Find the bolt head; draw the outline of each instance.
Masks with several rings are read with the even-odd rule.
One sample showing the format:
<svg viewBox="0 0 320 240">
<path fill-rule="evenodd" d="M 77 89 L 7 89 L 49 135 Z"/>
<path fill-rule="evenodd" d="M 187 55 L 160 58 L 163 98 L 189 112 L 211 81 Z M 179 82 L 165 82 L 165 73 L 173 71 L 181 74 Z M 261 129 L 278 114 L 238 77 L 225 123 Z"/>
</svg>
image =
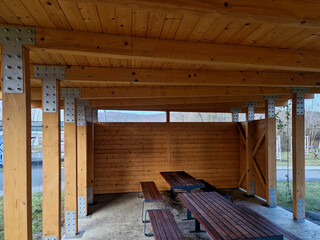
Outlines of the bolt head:
<svg viewBox="0 0 320 240">
<path fill-rule="evenodd" d="M 21 29 L 16 29 L 16 32 L 19 33 L 21 32 Z"/>
<path fill-rule="evenodd" d="M 8 31 L 9 33 L 9 29 L 8 28 L 4 28 L 3 31 L 7 33 Z"/>
</svg>

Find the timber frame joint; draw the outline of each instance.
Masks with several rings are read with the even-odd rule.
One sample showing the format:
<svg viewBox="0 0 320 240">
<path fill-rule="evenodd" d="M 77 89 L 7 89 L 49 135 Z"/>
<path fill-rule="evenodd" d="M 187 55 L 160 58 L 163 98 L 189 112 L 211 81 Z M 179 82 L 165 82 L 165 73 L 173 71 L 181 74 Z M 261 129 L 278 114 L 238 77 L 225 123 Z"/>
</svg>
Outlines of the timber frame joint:
<svg viewBox="0 0 320 240">
<path fill-rule="evenodd" d="M 250 122 L 254 121 L 254 107 L 257 106 L 257 101 L 248 101 L 243 104 L 248 107 L 248 121 Z"/>
<path fill-rule="evenodd" d="M 64 97 L 65 99 L 65 122 L 68 123 L 74 123 L 75 121 L 75 98 L 77 98 L 81 97 L 81 89 L 75 88 L 62 88 L 61 91 L 61 97 Z"/>
<path fill-rule="evenodd" d="M 86 110 L 86 117 L 87 125 L 90 126 L 91 126 L 93 122 L 93 118 L 92 113 L 93 107 L 87 107 Z"/>
<path fill-rule="evenodd" d="M 57 91 L 56 86 L 57 88 L 57 84 L 56 82 L 58 78 L 64 78 L 65 76 L 65 68 L 63 67 L 51 66 L 50 67 L 44 66 L 34 66 L 34 76 L 38 78 L 42 78 L 43 82 L 43 88 L 42 86 L 43 96 L 43 112 L 56 112 L 60 110 L 58 109 L 57 108 Z"/>
<path fill-rule="evenodd" d="M 23 72 L 23 44 L 35 44 L 35 32 L 34 28 L 16 27 L 0 26 L 0 42 L 3 46 L 3 72 L 4 84 L 3 82 L 4 90 L 3 88 L 4 93 L 24 93 Z"/>
<path fill-rule="evenodd" d="M 98 122 L 98 109 L 93 109 L 93 122 Z"/>
<path fill-rule="evenodd" d="M 232 114 L 232 122 L 239 122 L 239 113 L 243 112 L 242 111 L 242 109 L 240 108 L 231 108 L 230 111 Z"/>
<path fill-rule="evenodd" d="M 267 108 L 268 106 L 268 118 L 275 118 L 275 100 L 279 98 L 277 95 L 267 95 L 263 97 L 265 98 L 264 99 L 268 101 Z"/>
<path fill-rule="evenodd" d="M 309 88 L 294 87 L 293 89 L 292 87 L 292 92 L 297 94 L 297 103 L 296 114 L 299 115 L 304 115 L 304 93 L 305 93 L 309 92 Z"/>
<path fill-rule="evenodd" d="M 85 112 L 85 107 L 90 105 L 90 100 L 84 99 L 78 99 L 77 102 L 77 126 L 85 126 L 86 117 Z"/>
</svg>

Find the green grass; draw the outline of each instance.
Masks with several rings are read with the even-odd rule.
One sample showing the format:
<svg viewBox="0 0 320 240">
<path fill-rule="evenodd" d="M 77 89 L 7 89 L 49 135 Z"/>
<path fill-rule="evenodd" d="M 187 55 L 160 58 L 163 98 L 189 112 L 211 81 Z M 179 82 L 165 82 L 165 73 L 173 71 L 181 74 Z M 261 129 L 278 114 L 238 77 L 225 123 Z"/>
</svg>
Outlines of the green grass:
<svg viewBox="0 0 320 240">
<path fill-rule="evenodd" d="M 310 152 L 309 155 L 305 155 L 305 158 L 306 166 L 320 166 L 320 160 L 319 155 L 320 155 L 319 153 L 317 158 L 315 158 L 313 153 Z M 287 166 L 287 152 L 283 152 L 282 151 L 281 156 L 282 161 L 277 161 L 277 166 Z M 292 166 L 292 160 L 291 153 L 289 153 L 289 166 Z"/>
<path fill-rule="evenodd" d="M 306 210 L 306 211 L 320 215 L 320 182 L 306 182 L 305 202 Z M 278 204 L 279 206 L 287 208 L 292 210 L 292 199 L 291 199 L 289 194 L 288 193 L 287 183 L 285 182 L 278 182 L 277 184 Z M 289 186 L 291 192 L 292 194 L 292 181 L 291 183 L 290 181 Z"/>
<path fill-rule="evenodd" d="M 32 148 L 32 153 L 36 153 L 42 151 L 43 147 L 42 145 L 34 145 Z"/>
<path fill-rule="evenodd" d="M 32 225 L 33 239 L 42 239 L 42 193 L 33 193 L 32 196 Z M 3 197 L 0 197 L 0 240 L 4 240 L 4 224 L 3 201 Z M 64 202 L 64 194 L 62 191 L 61 202 L 61 207 L 62 211 L 61 211 L 63 214 Z"/>
</svg>

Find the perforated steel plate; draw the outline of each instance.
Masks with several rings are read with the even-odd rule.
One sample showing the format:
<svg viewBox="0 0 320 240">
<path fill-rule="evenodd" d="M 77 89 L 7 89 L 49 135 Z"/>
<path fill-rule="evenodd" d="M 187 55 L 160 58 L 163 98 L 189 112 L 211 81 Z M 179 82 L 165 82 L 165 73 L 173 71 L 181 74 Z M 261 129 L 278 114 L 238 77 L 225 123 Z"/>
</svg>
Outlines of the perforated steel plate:
<svg viewBox="0 0 320 240">
<path fill-rule="evenodd" d="M 81 217 L 86 217 L 86 197 L 78 197 L 78 216 Z"/>
<path fill-rule="evenodd" d="M 4 93 L 24 93 L 23 74 L 23 56 L 22 45 L 27 44 L 34 44 L 35 40 L 35 32 L 33 28 L 15 27 L 0 26 L 0 42 L 3 46 L 3 67 L 4 89 Z"/>
<path fill-rule="evenodd" d="M 66 211 L 66 220 L 65 218 L 66 224 L 66 235 L 74 235 L 76 234 L 75 227 L 76 220 L 75 215 L 75 211 Z"/>
</svg>

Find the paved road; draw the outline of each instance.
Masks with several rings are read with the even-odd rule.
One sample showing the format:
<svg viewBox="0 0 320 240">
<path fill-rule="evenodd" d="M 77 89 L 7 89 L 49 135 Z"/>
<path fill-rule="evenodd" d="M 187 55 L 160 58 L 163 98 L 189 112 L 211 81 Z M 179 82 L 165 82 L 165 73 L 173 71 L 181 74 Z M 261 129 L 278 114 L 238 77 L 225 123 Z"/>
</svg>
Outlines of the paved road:
<svg viewBox="0 0 320 240">
<path fill-rule="evenodd" d="M 32 167 L 32 192 L 42 192 L 42 166 L 34 165 Z M 0 196 L 3 196 L 3 172 L 0 172 Z M 64 169 L 61 169 L 61 185 L 62 191 L 64 188 Z"/>
<path fill-rule="evenodd" d="M 33 165 L 32 168 L 32 191 L 35 192 L 42 192 L 42 166 Z M 306 181 L 320 181 L 320 167 L 306 167 Z M 286 181 L 287 167 L 277 167 L 277 180 L 280 181 Z M 4 195 L 3 194 L 3 172 L 0 172 L 0 196 Z M 61 172 L 61 179 L 62 183 L 61 184 L 61 188 L 64 189 L 64 169 L 62 169 Z M 291 181 L 292 179 L 292 171 L 290 167 L 289 171 L 289 175 Z"/>
<path fill-rule="evenodd" d="M 305 173 L 306 179 L 306 181 L 320 181 L 320 167 L 306 167 Z M 277 180 L 280 181 L 286 181 L 287 169 L 287 167 L 277 167 Z M 293 168 L 289 167 L 289 179 L 292 180 L 292 169 Z"/>
</svg>

